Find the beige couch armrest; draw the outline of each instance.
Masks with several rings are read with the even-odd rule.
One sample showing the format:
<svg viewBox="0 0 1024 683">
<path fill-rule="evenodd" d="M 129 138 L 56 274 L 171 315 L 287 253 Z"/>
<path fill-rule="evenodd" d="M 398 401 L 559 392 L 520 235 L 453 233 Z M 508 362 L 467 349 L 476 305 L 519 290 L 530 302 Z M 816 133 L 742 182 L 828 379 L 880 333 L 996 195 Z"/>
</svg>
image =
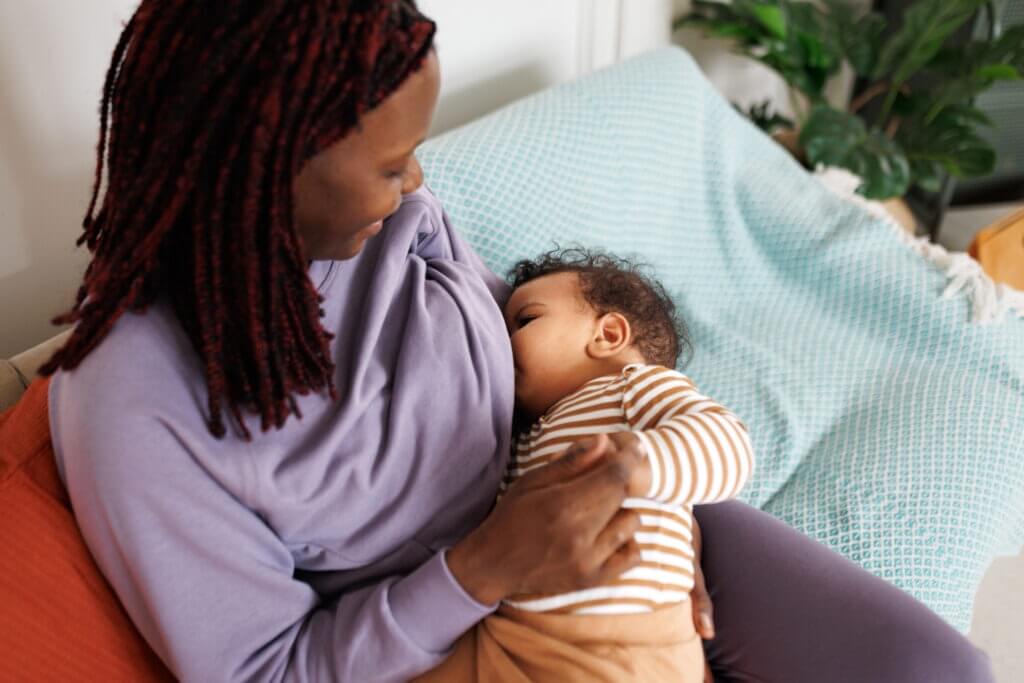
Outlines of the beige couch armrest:
<svg viewBox="0 0 1024 683">
<path fill-rule="evenodd" d="M 16 402 L 26 388 L 26 384 L 15 366 L 8 360 L 4 359 L 0 359 L 0 412 L 5 410 Z"/>
<path fill-rule="evenodd" d="M 69 329 L 30 349 L 15 356 L 8 360 L 0 359 L 0 411 L 4 410 L 15 403 L 36 375 L 39 367 L 44 363 L 64 344 L 71 333 Z"/>
</svg>

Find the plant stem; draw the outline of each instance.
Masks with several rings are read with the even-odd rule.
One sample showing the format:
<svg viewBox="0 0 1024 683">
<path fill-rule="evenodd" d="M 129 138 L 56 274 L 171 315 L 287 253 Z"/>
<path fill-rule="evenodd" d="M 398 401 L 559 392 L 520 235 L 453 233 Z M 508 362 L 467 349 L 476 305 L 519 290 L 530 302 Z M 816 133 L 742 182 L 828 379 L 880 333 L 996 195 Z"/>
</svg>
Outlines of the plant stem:
<svg viewBox="0 0 1024 683">
<path fill-rule="evenodd" d="M 880 125 L 885 123 L 888 119 L 890 113 L 895 102 L 896 98 L 900 91 L 900 87 L 896 84 L 892 84 L 887 95 L 882 107 L 882 111 L 880 117 Z"/>
<path fill-rule="evenodd" d="M 891 140 L 894 139 L 895 135 L 899 128 L 902 122 L 901 117 L 895 116 L 890 122 L 885 131 L 885 136 Z"/>
<path fill-rule="evenodd" d="M 889 81 L 881 81 L 874 84 L 867 89 L 850 102 L 849 109 L 849 113 L 855 113 L 861 109 L 866 104 L 879 95 L 887 90 L 890 86 Z"/>
</svg>

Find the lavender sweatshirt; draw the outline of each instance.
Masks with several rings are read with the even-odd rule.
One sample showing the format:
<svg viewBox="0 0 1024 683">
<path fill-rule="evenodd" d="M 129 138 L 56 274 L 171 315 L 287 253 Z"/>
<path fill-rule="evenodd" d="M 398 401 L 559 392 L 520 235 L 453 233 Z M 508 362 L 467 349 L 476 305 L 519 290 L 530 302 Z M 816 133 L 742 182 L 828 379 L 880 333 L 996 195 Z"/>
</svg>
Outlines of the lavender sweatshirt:
<svg viewBox="0 0 1024 683">
<path fill-rule="evenodd" d="M 175 674 L 187 681 L 402 681 L 439 663 L 461 633 L 492 611 L 466 594 L 446 567 L 444 550 L 478 525 L 492 504 L 508 455 L 513 401 L 512 354 L 499 307 L 508 291 L 452 229 L 434 196 L 423 188 L 407 196 L 381 232 L 351 261 L 313 263 L 309 274 L 326 298 L 324 325 L 336 334 L 332 347 L 340 399 L 335 403 L 318 394 L 299 398 L 303 420 L 290 419 L 282 430 L 261 433 L 255 417 L 248 424 L 256 438 L 248 444 L 232 434 L 217 441 L 205 427 L 206 389 L 198 358 L 168 306 L 158 303 L 143 315 L 124 315 L 101 345 L 74 371 L 55 374 L 50 389 L 51 430 L 58 464 L 87 544 L 137 627 Z"/>
</svg>

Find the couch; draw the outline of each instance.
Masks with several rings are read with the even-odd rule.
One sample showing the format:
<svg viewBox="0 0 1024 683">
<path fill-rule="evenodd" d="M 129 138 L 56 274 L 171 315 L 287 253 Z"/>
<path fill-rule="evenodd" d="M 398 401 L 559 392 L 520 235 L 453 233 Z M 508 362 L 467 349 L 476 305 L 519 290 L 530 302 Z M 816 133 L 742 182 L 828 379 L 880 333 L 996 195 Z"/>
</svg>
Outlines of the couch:
<svg viewBox="0 0 1024 683">
<path fill-rule="evenodd" d="M 654 267 L 677 299 L 695 337 L 697 353 L 687 371 L 750 424 L 759 468 L 744 497 L 918 597 L 961 631 L 968 632 L 973 605 L 997 611 L 1000 599 L 974 600 L 975 591 L 994 556 L 1017 553 L 1024 535 L 1023 464 L 1019 457 L 1024 421 L 1024 320 L 982 326 L 971 322 L 971 299 L 947 288 L 948 273 L 863 207 L 833 195 L 723 101 L 684 52 L 672 49 L 649 54 L 529 98 L 425 143 L 419 154 L 428 184 L 444 203 L 453 222 L 492 268 L 501 273 L 517 258 L 534 255 L 559 238 L 637 254 Z M 11 403 L 60 339 L 0 363 L 0 408 Z M 1007 657 L 1020 657 L 1012 625 L 980 611 L 972 620 L 1005 639 Z M 950 413 L 945 392 L 965 379 L 978 381 L 979 393 Z M 1024 570 L 996 590 L 1024 593 Z M 933 422 L 948 430 L 935 435 Z"/>
</svg>

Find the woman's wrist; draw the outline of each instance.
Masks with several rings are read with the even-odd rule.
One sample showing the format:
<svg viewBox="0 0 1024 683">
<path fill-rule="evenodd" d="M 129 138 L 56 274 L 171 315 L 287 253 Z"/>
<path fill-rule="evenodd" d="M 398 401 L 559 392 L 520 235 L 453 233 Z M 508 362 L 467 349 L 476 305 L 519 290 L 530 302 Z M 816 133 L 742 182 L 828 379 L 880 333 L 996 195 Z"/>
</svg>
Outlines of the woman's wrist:
<svg viewBox="0 0 1024 683">
<path fill-rule="evenodd" d="M 491 605 L 498 602 L 509 594 L 499 577 L 494 574 L 493 566 L 488 563 L 486 554 L 479 546 L 477 535 L 475 532 L 450 548 L 446 553 L 446 559 L 449 571 L 467 594 L 482 605 Z"/>
</svg>

